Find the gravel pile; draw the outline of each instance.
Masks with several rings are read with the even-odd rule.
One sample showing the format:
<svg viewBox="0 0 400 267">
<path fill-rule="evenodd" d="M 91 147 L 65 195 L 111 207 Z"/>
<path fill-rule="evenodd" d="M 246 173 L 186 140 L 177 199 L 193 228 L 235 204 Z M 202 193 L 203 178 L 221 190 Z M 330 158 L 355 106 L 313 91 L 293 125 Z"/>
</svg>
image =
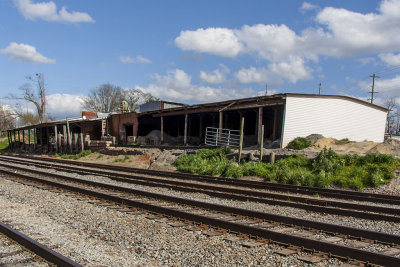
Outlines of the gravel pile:
<svg viewBox="0 0 400 267">
<path fill-rule="evenodd" d="M 273 249 L 280 248 L 274 245 L 265 245 L 254 248 L 246 248 L 237 242 L 233 243 L 222 240 L 228 235 L 209 238 L 199 232 L 193 232 L 178 228 L 173 228 L 162 222 L 157 222 L 147 219 L 142 215 L 131 215 L 71 197 L 62 193 L 57 193 L 39 189 L 7 180 L 0 177 L 0 220 L 9 220 L 21 226 L 20 231 L 28 235 L 32 232 L 40 233 L 50 239 L 43 244 L 50 246 L 57 246 L 56 251 L 86 266 L 104 265 L 109 266 L 169 266 L 173 265 L 188 266 L 312 266 L 298 260 L 296 256 L 283 257 L 272 253 Z M 321 266 L 336 266 L 341 263 L 333 259 L 317 264 Z"/>
</svg>

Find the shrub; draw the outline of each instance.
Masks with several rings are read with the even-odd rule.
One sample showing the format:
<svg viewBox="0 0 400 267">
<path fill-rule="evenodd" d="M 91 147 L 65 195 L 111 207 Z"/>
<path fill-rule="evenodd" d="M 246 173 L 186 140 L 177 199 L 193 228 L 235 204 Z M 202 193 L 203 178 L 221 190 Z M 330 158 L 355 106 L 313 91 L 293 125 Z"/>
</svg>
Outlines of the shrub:
<svg viewBox="0 0 400 267">
<path fill-rule="evenodd" d="M 306 138 L 302 137 L 298 137 L 296 138 L 290 142 L 289 143 L 287 146 L 287 148 L 292 149 L 301 150 L 306 148 L 310 146 L 311 145 L 311 141 Z"/>
<path fill-rule="evenodd" d="M 84 151 L 78 154 L 73 155 L 71 154 L 64 154 L 56 153 L 55 157 L 60 157 L 64 159 L 72 159 L 76 160 L 80 158 L 85 157 L 91 154 L 93 152 L 90 150 L 84 150 Z"/>
</svg>

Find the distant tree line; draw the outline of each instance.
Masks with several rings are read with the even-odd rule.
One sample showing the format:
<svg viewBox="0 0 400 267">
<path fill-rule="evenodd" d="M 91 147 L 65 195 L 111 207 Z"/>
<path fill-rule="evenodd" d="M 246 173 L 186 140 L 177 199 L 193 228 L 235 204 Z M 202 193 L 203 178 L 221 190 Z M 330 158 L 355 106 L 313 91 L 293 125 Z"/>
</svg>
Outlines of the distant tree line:
<svg viewBox="0 0 400 267">
<path fill-rule="evenodd" d="M 138 109 L 140 104 L 149 102 L 159 100 L 159 98 L 155 97 L 149 93 L 145 93 L 139 89 L 123 89 L 119 86 L 107 83 L 93 89 L 89 92 L 88 96 L 83 98 L 83 108 L 88 111 L 99 112 L 107 113 L 117 111 L 120 109 L 122 101 L 127 101 L 130 111 L 134 111 Z"/>
</svg>

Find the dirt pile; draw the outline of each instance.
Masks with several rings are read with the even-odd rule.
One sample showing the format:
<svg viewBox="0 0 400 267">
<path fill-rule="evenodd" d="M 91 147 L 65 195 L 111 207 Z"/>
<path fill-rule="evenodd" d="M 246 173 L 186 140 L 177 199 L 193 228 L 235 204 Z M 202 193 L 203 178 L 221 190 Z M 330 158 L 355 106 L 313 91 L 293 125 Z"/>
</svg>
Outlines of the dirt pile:
<svg viewBox="0 0 400 267">
<path fill-rule="evenodd" d="M 390 154 L 400 158 L 400 141 L 396 140 L 387 140 L 383 143 L 376 143 L 371 141 L 355 142 L 344 140 L 339 140 L 332 138 L 320 138 L 315 141 L 310 147 L 305 149 L 305 151 L 319 151 L 326 147 L 327 149 L 331 149 L 340 154 L 353 154 L 364 155 L 372 153 L 383 154 Z"/>
</svg>

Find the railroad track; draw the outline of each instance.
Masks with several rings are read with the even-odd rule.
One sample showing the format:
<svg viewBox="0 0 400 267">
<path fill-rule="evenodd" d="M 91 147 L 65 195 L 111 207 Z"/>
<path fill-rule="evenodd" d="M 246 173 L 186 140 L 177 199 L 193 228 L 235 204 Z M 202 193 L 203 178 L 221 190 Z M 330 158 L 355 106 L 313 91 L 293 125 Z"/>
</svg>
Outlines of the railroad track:
<svg viewBox="0 0 400 267">
<path fill-rule="evenodd" d="M 336 225 L 317 222 L 236 208 L 189 199 L 181 198 L 134 189 L 90 181 L 36 170 L 34 177 L 29 167 L 23 172 L 20 168 L 17 172 L 13 166 L 6 168 L 4 165 L 0 171 L 10 177 L 17 177 L 28 183 L 34 183 L 77 193 L 90 197 L 122 204 L 130 211 L 146 210 L 163 216 L 175 218 L 183 226 L 194 229 L 213 228 L 217 231 L 208 230 L 210 235 L 221 234 L 225 232 L 231 232 L 252 237 L 259 242 L 271 242 L 281 244 L 291 248 L 281 253 L 295 253 L 300 250 L 309 252 L 313 252 L 314 258 L 323 259 L 327 257 L 335 257 L 345 260 L 352 259 L 364 264 L 374 264 L 388 266 L 400 266 L 400 258 L 395 256 L 400 254 L 400 236 Z"/>
<path fill-rule="evenodd" d="M 186 181 L 166 179 L 141 175 L 135 175 L 124 172 L 107 171 L 106 169 L 98 169 L 76 166 L 69 166 L 56 162 L 51 163 L 41 162 L 25 159 L 19 159 L 0 156 L 3 161 L 33 166 L 43 168 L 50 168 L 61 171 L 72 172 L 83 174 L 98 174 L 120 182 L 149 186 L 169 188 L 177 191 L 201 193 L 220 198 L 237 200 L 242 201 L 253 201 L 273 205 L 286 206 L 315 212 L 319 212 L 365 219 L 376 220 L 381 220 L 395 222 L 400 222 L 400 208 L 384 207 L 380 206 L 329 200 L 320 198 L 302 197 L 302 196 L 278 193 L 272 193 L 258 190 L 244 189 L 239 187 L 215 185 L 203 183 L 195 183 Z M 0 166 L 7 166 L 0 163 Z"/>
<path fill-rule="evenodd" d="M 36 241 L 12 228 L 6 224 L 0 221 L 0 238 L 3 250 L 0 254 L 0 266 L 13 266 L 25 264 L 27 265 L 31 265 L 35 263 L 49 263 L 49 265 L 66 266 L 76 267 L 81 265 L 43 245 Z M 10 246 L 9 242 L 4 239 L 5 237 L 10 239 L 19 244 L 18 246 L 14 243 L 11 244 L 11 249 L 7 252 L 4 246 L 6 244 Z M 7 259 L 15 256 L 20 255 L 18 260 Z"/>
<path fill-rule="evenodd" d="M 255 189 L 265 189 L 271 191 L 300 194 L 313 196 L 317 194 L 321 197 L 333 198 L 334 199 L 362 201 L 376 203 L 400 205 L 400 196 L 396 196 L 383 194 L 379 194 L 360 192 L 350 190 L 321 188 L 283 184 L 268 182 L 261 182 L 219 177 L 173 172 L 134 168 L 128 167 L 114 166 L 103 164 L 92 163 L 60 159 L 35 157 L 24 155 L 13 156 L 14 158 L 38 160 L 55 163 L 60 163 L 91 168 L 98 168 L 102 170 L 109 170 L 128 173 L 142 174 L 163 177 L 186 180 L 190 180 L 217 184 L 237 186 Z M 0 158 L 11 157 L 3 155 Z"/>
</svg>

